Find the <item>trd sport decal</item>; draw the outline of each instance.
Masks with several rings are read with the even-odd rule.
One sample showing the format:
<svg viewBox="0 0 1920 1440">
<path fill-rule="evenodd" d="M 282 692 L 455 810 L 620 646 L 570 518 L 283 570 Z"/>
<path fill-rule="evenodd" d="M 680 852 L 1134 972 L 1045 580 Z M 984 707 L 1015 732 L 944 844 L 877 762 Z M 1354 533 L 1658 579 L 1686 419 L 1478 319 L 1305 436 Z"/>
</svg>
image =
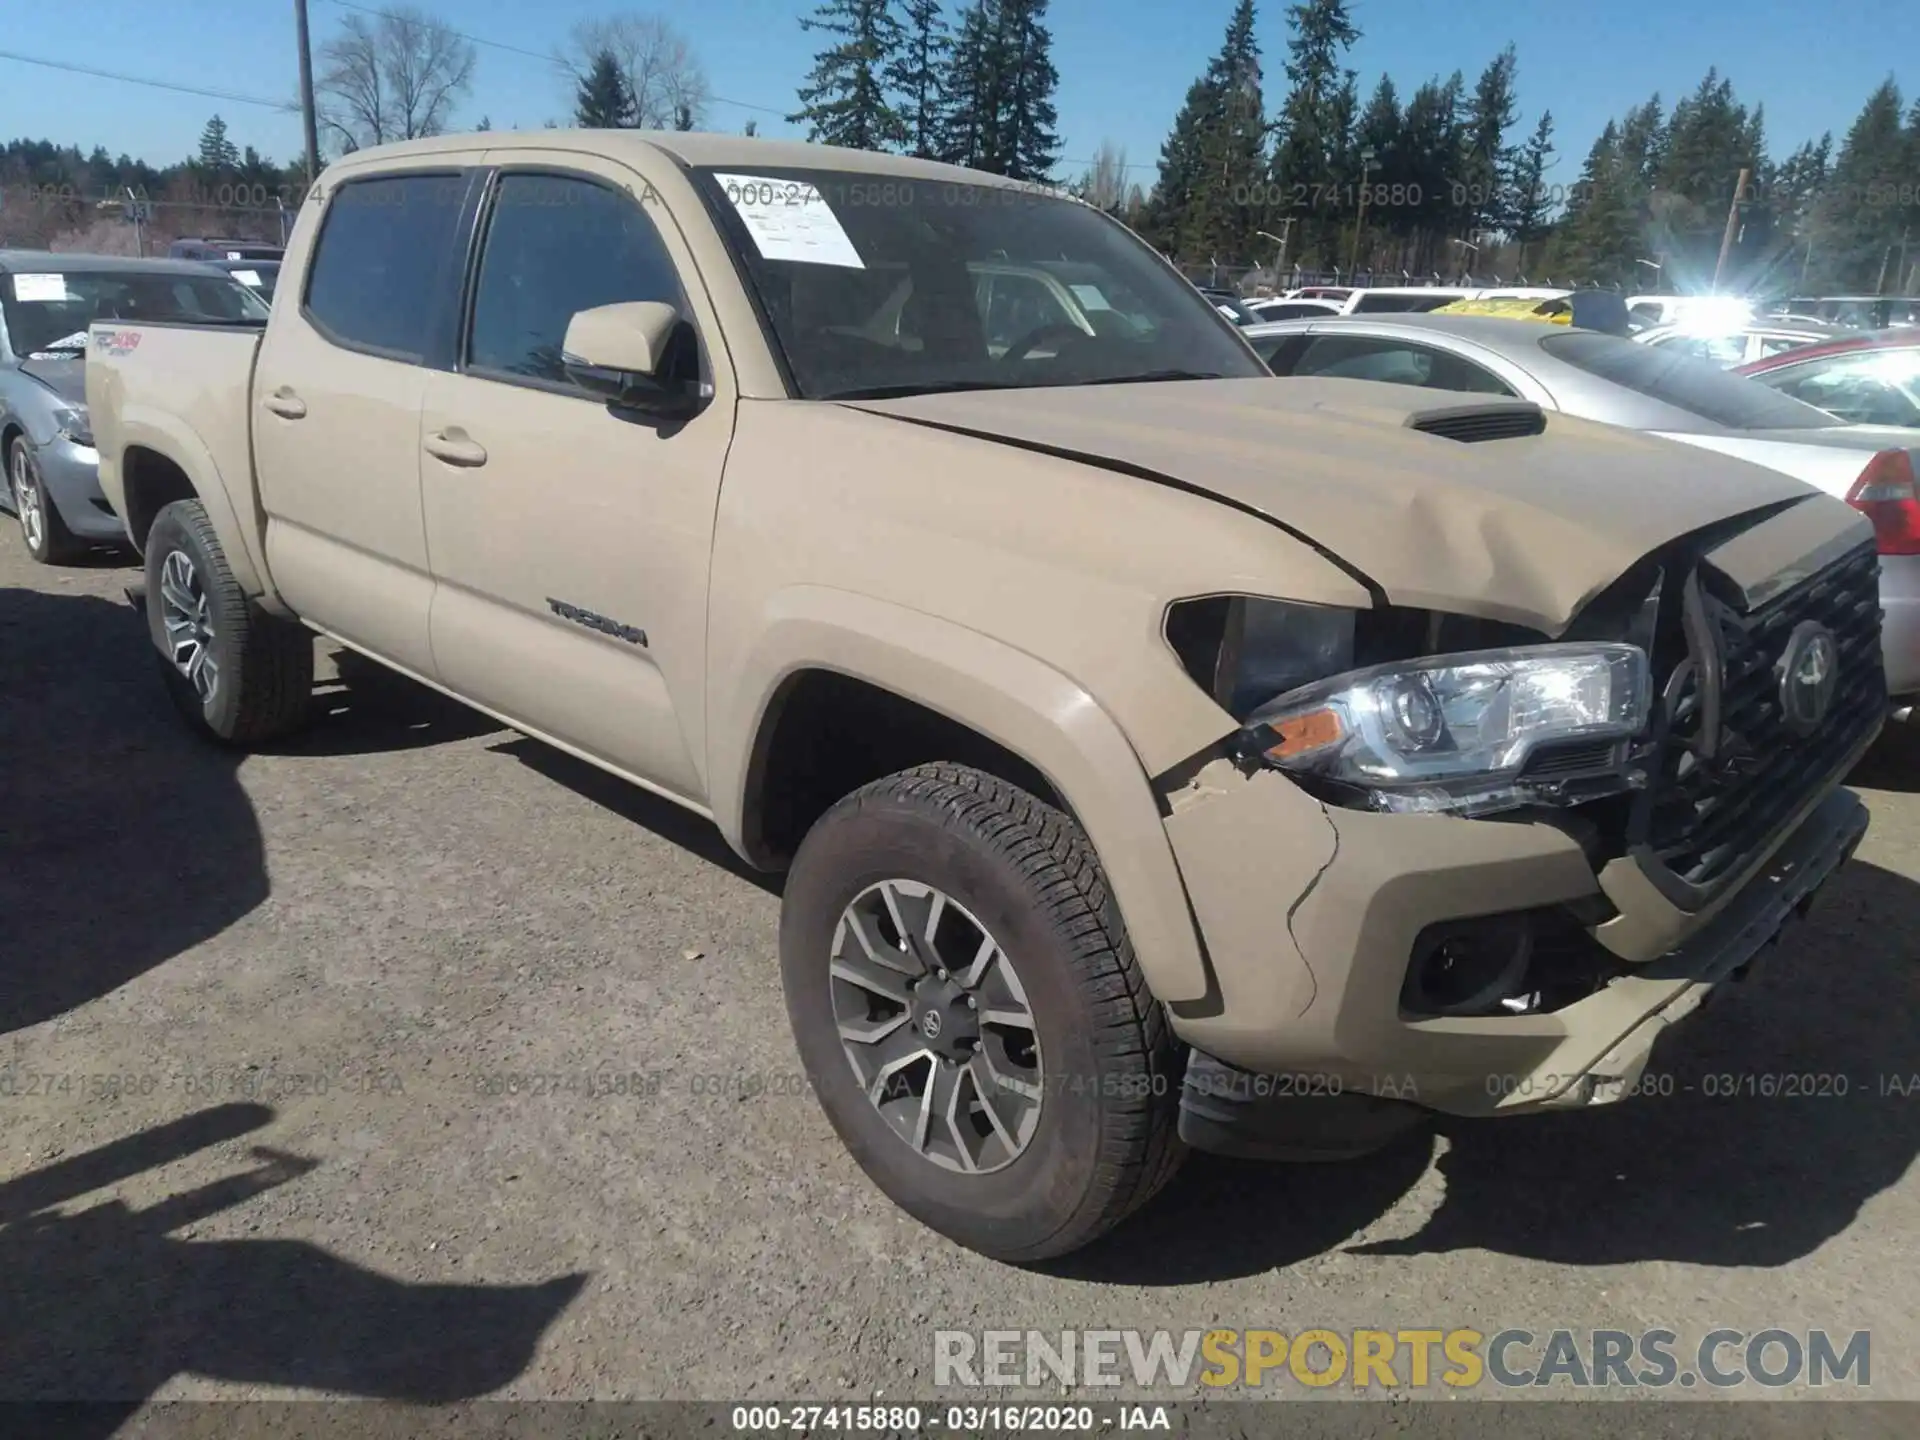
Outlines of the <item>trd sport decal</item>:
<svg viewBox="0 0 1920 1440">
<path fill-rule="evenodd" d="M 645 630 L 624 624 L 549 596 L 546 603 L 556 615 L 585 627 L 644 648 L 648 644 Z"/>
<path fill-rule="evenodd" d="M 138 330 L 102 330 L 95 335 L 95 342 L 103 354 L 120 356 L 129 354 L 139 346 L 142 336 Z"/>
</svg>

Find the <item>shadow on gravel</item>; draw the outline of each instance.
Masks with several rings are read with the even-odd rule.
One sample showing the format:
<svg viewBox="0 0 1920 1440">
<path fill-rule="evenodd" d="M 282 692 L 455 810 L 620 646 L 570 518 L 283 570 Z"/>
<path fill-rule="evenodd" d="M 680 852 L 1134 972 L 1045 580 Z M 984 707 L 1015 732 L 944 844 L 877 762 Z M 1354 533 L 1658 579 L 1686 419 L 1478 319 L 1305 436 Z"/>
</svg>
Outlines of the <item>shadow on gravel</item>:
<svg viewBox="0 0 1920 1440">
<path fill-rule="evenodd" d="M 63 1216 L 50 1208 L 258 1130 L 275 1118 L 272 1109 L 252 1103 L 214 1107 L 33 1171 L 0 1186 L 0 1399 L 110 1402 L 83 1416 L 87 1435 L 110 1435 L 131 1411 L 177 1374 L 409 1402 L 448 1402 L 498 1390 L 526 1369 L 545 1330 L 581 1290 L 585 1275 L 566 1275 L 538 1285 L 415 1284 L 361 1268 L 303 1241 L 187 1240 L 173 1234 L 311 1172 L 319 1162 L 262 1146 L 248 1147 L 253 1167 L 137 1210 L 115 1199 Z"/>
<path fill-rule="evenodd" d="M 781 893 L 784 875 L 756 870 L 732 851 L 712 822 L 568 754 L 531 739 L 520 738 L 490 746 L 492 752 L 513 757 L 543 777 L 574 791 L 588 800 L 776 896 Z"/>
<path fill-rule="evenodd" d="M 1889 721 L 1879 740 L 1849 776 L 1846 783 L 1857 788 L 1903 793 L 1920 793 L 1920 719 L 1902 722 Z"/>
<path fill-rule="evenodd" d="M 330 654 L 336 677 L 317 680 L 306 728 L 272 745 L 259 747 L 261 753 L 294 756 L 340 756 L 408 750 L 501 732 L 505 727 L 492 718 L 354 652 L 337 649 Z"/>
<path fill-rule="evenodd" d="M 1445 1183 L 1444 1200 L 1416 1234 L 1353 1245 L 1352 1236 L 1386 1216 L 1425 1172 L 1435 1149 L 1431 1135 L 1413 1136 L 1381 1153 L 1343 1165 L 1261 1166 L 1194 1156 L 1165 1193 L 1107 1239 L 1050 1267 L 1055 1274 L 1110 1283 L 1181 1284 L 1262 1273 L 1344 1246 L 1350 1254 L 1399 1257 L 1479 1250 L 1573 1266 L 1660 1261 L 1731 1267 L 1775 1267 L 1799 1259 L 1849 1229 L 1865 1203 L 1903 1178 L 1920 1150 L 1920 884 L 1856 859 L 1822 896 L 1811 920 L 1760 961 L 1748 981 L 1726 987 L 1657 1049 L 1644 1082 L 1652 1093 L 1588 1112 L 1440 1124 L 1449 1146 L 1436 1163 Z"/>
<path fill-rule="evenodd" d="M 94 596 L 0 588 L 0 761 L 6 768 L 0 803 L 0 1034 L 40 1023 L 108 993 L 236 922 L 269 893 L 258 823 L 235 774 L 238 756 L 199 741 L 181 723 L 166 697 L 140 616 L 128 606 Z"/>
</svg>

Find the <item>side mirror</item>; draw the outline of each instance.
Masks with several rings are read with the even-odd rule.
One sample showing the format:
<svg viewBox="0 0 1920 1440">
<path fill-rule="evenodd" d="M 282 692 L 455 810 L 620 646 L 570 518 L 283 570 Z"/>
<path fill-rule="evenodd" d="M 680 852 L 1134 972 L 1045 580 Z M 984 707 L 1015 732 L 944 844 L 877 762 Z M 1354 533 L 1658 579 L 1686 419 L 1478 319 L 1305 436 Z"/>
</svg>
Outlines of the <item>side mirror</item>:
<svg viewBox="0 0 1920 1440">
<path fill-rule="evenodd" d="M 674 351 L 687 341 L 685 326 L 674 307 L 661 302 L 643 301 L 606 305 L 574 313 L 562 342 L 562 366 L 570 379 L 618 407 L 663 418 L 681 418 L 695 413 L 706 399 L 704 386 L 672 375 Z"/>
</svg>

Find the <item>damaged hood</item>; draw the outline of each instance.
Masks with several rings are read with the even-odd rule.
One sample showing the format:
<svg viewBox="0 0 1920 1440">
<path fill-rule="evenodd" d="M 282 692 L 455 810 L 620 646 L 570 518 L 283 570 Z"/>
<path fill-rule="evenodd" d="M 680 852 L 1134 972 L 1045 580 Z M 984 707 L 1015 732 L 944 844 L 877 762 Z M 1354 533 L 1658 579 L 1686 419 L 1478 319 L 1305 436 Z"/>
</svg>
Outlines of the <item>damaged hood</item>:
<svg viewBox="0 0 1920 1440">
<path fill-rule="evenodd" d="M 1557 414 L 1541 417 L 1527 402 L 1351 380 L 1246 379 L 995 390 L 841 402 L 876 415 L 1053 454 L 1205 494 L 1275 522 L 1337 559 L 1395 604 L 1487 616 L 1558 634 L 1584 604 L 1644 556 L 1675 538 L 1738 515 L 1795 501 L 1836 508 L 1833 526 L 1846 529 L 1860 517 L 1788 475 L 1727 456 Z"/>
<path fill-rule="evenodd" d="M 37 355 L 22 362 L 18 367 L 24 373 L 45 385 L 64 401 L 79 408 L 84 408 L 86 403 L 84 356 Z"/>
</svg>

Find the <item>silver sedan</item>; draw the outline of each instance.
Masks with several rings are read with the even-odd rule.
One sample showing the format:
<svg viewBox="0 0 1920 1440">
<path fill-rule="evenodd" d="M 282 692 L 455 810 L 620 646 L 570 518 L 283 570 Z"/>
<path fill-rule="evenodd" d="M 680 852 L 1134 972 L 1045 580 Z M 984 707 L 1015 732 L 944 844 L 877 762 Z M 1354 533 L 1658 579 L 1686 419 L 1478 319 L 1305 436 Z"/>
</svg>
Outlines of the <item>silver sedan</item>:
<svg viewBox="0 0 1920 1440">
<path fill-rule="evenodd" d="M 1920 698 L 1920 515 L 1920 448 L 1911 429 L 1847 424 L 1822 411 L 1706 361 L 1673 350 L 1558 324 L 1484 317 L 1421 314 L 1277 322 L 1242 331 L 1277 375 L 1351 378 L 1526 399 L 1546 409 L 1654 434 L 1733 455 L 1785 472 L 1852 503 L 1873 519 L 1880 541 L 1885 653 L 1890 691 L 1903 706 Z"/>
<path fill-rule="evenodd" d="M 200 324 L 258 325 L 269 310 L 249 289 L 212 265 L 180 260 L 145 259 L 0 249 L 0 465 L 5 466 L 0 508 L 14 512 L 27 550 L 40 563 L 61 563 L 97 543 L 124 543 L 124 529 L 99 490 L 95 447 L 85 401 L 85 370 L 90 325 L 96 320 Z"/>
</svg>

